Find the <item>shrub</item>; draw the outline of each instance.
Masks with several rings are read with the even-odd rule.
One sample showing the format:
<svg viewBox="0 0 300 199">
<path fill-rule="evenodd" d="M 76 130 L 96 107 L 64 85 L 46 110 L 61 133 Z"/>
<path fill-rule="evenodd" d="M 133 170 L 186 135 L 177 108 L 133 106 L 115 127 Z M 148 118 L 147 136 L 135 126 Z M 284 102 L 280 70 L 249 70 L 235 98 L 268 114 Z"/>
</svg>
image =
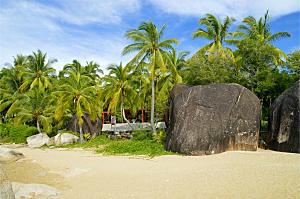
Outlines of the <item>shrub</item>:
<svg viewBox="0 0 300 199">
<path fill-rule="evenodd" d="M 133 134 L 133 138 L 132 139 L 136 141 L 150 140 L 154 139 L 152 137 L 152 133 L 148 132 L 150 131 L 144 131 L 139 130 L 135 131 L 131 134 Z"/>
<path fill-rule="evenodd" d="M 164 144 L 166 140 L 166 133 L 163 129 L 159 129 L 155 135 L 154 133 L 154 140 L 159 143 Z"/>
<path fill-rule="evenodd" d="M 25 125 L 20 125 L 4 124 L 0 124 L 0 138 L 3 142 L 20 143 L 26 143 L 26 138 L 33 135 L 38 133 L 38 131 L 36 127 L 29 126 Z"/>
</svg>

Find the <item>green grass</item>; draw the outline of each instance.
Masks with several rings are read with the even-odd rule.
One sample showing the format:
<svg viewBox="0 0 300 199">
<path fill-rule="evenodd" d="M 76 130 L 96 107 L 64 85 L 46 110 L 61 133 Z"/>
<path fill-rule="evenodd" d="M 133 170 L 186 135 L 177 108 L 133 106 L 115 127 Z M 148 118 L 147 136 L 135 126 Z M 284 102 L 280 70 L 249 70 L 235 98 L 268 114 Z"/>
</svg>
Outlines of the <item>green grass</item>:
<svg viewBox="0 0 300 199">
<path fill-rule="evenodd" d="M 136 140 L 135 138 L 130 140 L 121 139 L 113 140 L 108 139 L 105 135 L 101 135 L 89 141 L 87 141 L 82 144 L 77 143 L 75 144 L 63 146 L 63 147 L 76 148 L 91 148 L 96 149 L 96 152 L 99 153 L 107 155 L 143 155 L 151 157 L 163 155 L 167 155 L 176 154 L 165 150 L 163 144 L 150 139 L 147 135 L 144 140 L 140 138 L 144 137 L 139 134 L 138 138 Z"/>
<path fill-rule="evenodd" d="M 7 143 L 15 143 L 19 144 L 22 143 L 26 143 L 26 138 L 33 135 L 38 133 L 37 128 L 31 126 L 23 125 L 4 124 L 0 124 L 0 142 Z"/>
</svg>

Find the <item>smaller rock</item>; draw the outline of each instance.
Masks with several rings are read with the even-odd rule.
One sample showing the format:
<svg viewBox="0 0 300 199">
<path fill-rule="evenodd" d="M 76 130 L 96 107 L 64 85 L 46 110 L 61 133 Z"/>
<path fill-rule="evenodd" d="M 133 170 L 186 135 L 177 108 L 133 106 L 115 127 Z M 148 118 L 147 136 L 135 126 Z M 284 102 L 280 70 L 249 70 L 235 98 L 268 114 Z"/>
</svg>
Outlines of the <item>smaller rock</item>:
<svg viewBox="0 0 300 199">
<path fill-rule="evenodd" d="M 33 198 L 46 199 L 53 199 L 58 197 L 59 191 L 56 189 L 50 186 L 42 184 L 27 184 L 12 182 L 12 187 L 15 194 L 16 199 L 29 199 Z"/>
<path fill-rule="evenodd" d="M 3 147 L 0 147 L 0 163 L 9 162 L 17 161 L 18 160 L 25 157 L 24 156 L 22 153 L 21 153 L 12 149 Z"/>
<path fill-rule="evenodd" d="M 79 138 L 79 137 L 69 133 L 59 133 L 54 137 L 54 141 L 55 145 L 73 144 L 74 143 L 78 142 Z"/>
<path fill-rule="evenodd" d="M 29 137 L 28 136 L 26 140 L 29 147 L 32 148 L 38 148 L 45 145 L 49 142 L 49 138 L 50 139 L 46 133 L 40 133 Z"/>
<path fill-rule="evenodd" d="M 15 199 L 15 197 L 14 193 L 12 189 L 12 186 L 10 182 L 7 178 L 1 167 L 0 168 L 0 198 L 3 199 Z"/>
</svg>

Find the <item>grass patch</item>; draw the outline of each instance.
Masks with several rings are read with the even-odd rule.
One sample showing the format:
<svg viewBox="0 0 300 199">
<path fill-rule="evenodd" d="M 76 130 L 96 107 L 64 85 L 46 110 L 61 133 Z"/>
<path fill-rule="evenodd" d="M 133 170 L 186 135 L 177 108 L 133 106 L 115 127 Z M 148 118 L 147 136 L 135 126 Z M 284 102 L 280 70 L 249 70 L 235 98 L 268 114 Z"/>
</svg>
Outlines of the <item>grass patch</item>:
<svg viewBox="0 0 300 199">
<path fill-rule="evenodd" d="M 118 141 L 113 141 L 104 147 L 100 149 L 97 150 L 97 152 L 110 155 L 146 155 L 151 157 L 156 156 L 162 155 L 173 154 L 172 152 L 169 152 L 164 149 L 163 145 L 154 141 L 150 140 L 139 141 L 129 140 L 122 140 Z"/>
<path fill-rule="evenodd" d="M 24 125 L 20 125 L 4 124 L 0 124 L 0 142 L 7 143 L 14 143 L 18 144 L 22 143 L 26 143 L 26 138 L 30 136 L 34 135 L 38 133 L 37 128 L 35 127 Z"/>
<path fill-rule="evenodd" d="M 139 132 L 137 137 L 130 140 L 122 139 L 111 140 L 104 135 L 97 136 L 97 137 L 91 140 L 87 141 L 82 144 L 78 143 L 69 145 L 62 146 L 62 147 L 73 148 L 96 148 L 96 153 L 101 153 L 107 155 L 145 155 L 151 157 L 163 155 L 170 155 L 176 153 L 170 152 L 165 150 L 163 144 L 151 139 L 149 136 L 142 135 Z"/>
</svg>

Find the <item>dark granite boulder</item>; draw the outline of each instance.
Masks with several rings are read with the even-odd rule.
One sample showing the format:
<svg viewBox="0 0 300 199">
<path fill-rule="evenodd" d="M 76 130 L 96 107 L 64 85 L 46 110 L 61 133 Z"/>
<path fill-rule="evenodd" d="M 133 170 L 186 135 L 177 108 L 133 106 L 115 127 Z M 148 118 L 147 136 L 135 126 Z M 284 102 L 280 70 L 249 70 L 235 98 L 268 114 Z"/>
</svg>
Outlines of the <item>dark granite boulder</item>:
<svg viewBox="0 0 300 199">
<path fill-rule="evenodd" d="M 295 84 L 284 92 L 275 100 L 270 109 L 269 126 L 269 148 L 277 151 L 288 152 L 300 153 L 300 122 L 299 118 L 300 106 L 300 79 Z"/>
<path fill-rule="evenodd" d="M 90 116 L 88 114 L 84 114 L 83 119 L 83 125 L 82 127 L 83 133 L 89 133 L 91 136 L 93 138 L 100 134 L 101 132 L 101 122 L 99 118 L 95 118 L 97 119 L 95 121 L 91 120 Z M 76 115 L 74 115 L 71 120 L 70 120 L 68 124 L 67 129 L 68 130 L 79 133 L 79 129 L 78 120 Z"/>
<path fill-rule="evenodd" d="M 191 87 L 183 85 L 175 85 L 170 94 L 169 102 L 168 125 L 166 144 L 165 146 L 167 150 L 178 152 L 190 155 L 198 155 L 219 153 L 229 150 L 248 150 L 253 151 L 257 149 L 258 141 L 261 108 L 259 99 L 249 90 L 237 84 L 210 84 L 212 85 L 196 86 Z"/>
</svg>

